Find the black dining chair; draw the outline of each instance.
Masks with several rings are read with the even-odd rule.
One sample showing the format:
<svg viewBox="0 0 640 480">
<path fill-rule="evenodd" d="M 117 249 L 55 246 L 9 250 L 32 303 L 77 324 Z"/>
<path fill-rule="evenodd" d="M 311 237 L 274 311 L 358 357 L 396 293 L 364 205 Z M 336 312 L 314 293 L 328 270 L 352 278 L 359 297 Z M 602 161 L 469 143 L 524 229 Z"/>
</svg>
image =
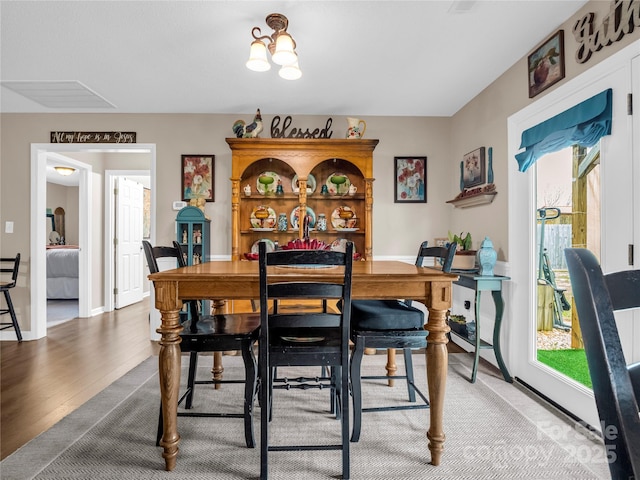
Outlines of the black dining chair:
<svg viewBox="0 0 640 480">
<path fill-rule="evenodd" d="M 253 408 L 257 390 L 257 366 L 253 348 L 259 336 L 260 318 L 258 314 L 225 314 L 215 315 L 199 314 L 197 300 L 187 301 L 191 318 L 182 323 L 183 330 L 180 334 L 182 340 L 180 346 L 182 353 L 189 353 L 189 366 L 186 391 L 179 397 L 178 406 L 185 402 L 184 410 L 192 410 L 196 385 L 240 383 L 245 384 L 243 413 L 207 412 L 178 412 L 178 416 L 195 417 L 244 418 L 245 445 L 252 449 L 255 445 L 253 422 Z M 198 354 L 204 352 L 219 352 L 239 350 L 243 359 L 245 371 L 245 379 L 196 380 L 198 358 Z M 163 246 L 154 247 L 147 241 L 142 241 L 150 272 L 156 274 L 159 270 L 157 260 L 161 258 L 175 258 L 177 267 L 184 267 L 185 263 L 179 243 L 173 241 L 173 247 Z M 159 417 L 156 440 L 156 445 L 159 445 L 163 430 L 162 406 Z"/>
<path fill-rule="evenodd" d="M 350 368 L 352 389 L 354 418 L 351 441 L 357 442 L 360 436 L 363 412 L 399 410 L 429 408 L 429 403 L 425 395 L 415 386 L 412 359 L 412 349 L 427 348 L 427 333 L 424 329 L 424 312 L 412 306 L 411 300 L 353 300 L 351 310 L 351 339 L 354 344 Z M 406 380 L 409 404 L 362 408 L 362 379 Z M 404 354 L 405 375 L 395 375 L 391 377 L 384 375 L 361 375 L 361 366 L 365 348 L 384 349 L 402 349 Z M 435 268 L 441 268 L 445 272 L 450 272 L 457 245 L 454 241 L 447 247 L 429 247 L 426 240 L 420 245 L 415 265 L 422 267 L 426 258 L 433 259 Z M 416 403 L 416 393 L 424 402 Z"/>
<path fill-rule="evenodd" d="M 261 420 L 261 468 L 260 479 L 268 479 L 268 453 L 275 451 L 342 450 L 342 479 L 348 479 L 350 474 L 349 443 L 349 377 L 348 373 L 349 357 L 349 337 L 353 248 L 353 244 L 349 242 L 345 252 L 321 250 L 279 250 L 267 253 L 265 243 L 259 243 L 260 311 L 261 319 L 259 361 Z M 341 425 L 341 440 L 339 444 L 274 445 L 270 444 L 269 428 L 274 390 L 281 388 L 328 388 L 335 395 L 336 415 Z M 275 368 L 289 366 L 314 366 L 331 369 L 331 375 L 309 383 L 303 382 L 284 385 L 273 385 Z M 341 301 L 347 308 L 341 312 L 276 309 L 268 310 L 272 300 L 305 300 L 312 299 Z M 304 268 L 311 272 L 317 268 L 339 268 L 338 273 L 330 280 L 314 279 L 311 273 L 305 281 L 274 281 L 271 276 L 291 268 Z M 311 441 L 314 429 L 309 429 Z"/>
<path fill-rule="evenodd" d="M 612 479 L 640 479 L 640 363 L 627 365 L 620 340 L 615 315 L 615 311 L 640 308 L 640 270 L 630 270 L 604 274 L 595 255 L 587 249 L 567 248 L 565 252 L 575 304 L 580 326 L 595 399 L 603 431 L 603 438 L 610 472 Z"/>
<path fill-rule="evenodd" d="M 7 309 L 0 309 L 0 315 L 9 314 L 12 322 L 6 322 L 0 323 L 0 330 L 4 330 L 10 328 L 14 328 L 19 343 L 22 342 L 22 334 L 17 319 L 10 293 L 10 290 L 16 286 L 20 261 L 20 254 L 18 253 L 14 258 L 0 258 L 0 273 L 11 273 L 11 280 L 0 280 L 0 291 L 3 292 L 7 305 Z"/>
</svg>

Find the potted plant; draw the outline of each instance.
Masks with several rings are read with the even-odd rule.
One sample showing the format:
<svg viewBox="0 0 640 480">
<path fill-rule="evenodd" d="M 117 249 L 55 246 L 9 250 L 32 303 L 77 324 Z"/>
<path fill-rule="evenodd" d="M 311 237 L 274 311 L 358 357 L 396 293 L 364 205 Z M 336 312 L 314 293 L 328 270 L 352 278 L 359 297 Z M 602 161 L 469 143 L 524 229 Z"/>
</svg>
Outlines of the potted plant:
<svg viewBox="0 0 640 480">
<path fill-rule="evenodd" d="M 453 263 L 452 268 L 462 270 L 473 270 L 476 266 L 476 250 L 472 250 L 472 235 L 468 232 L 462 232 L 459 234 L 452 234 L 449 230 L 448 237 L 450 243 L 456 242 L 458 246 L 456 252 Z"/>
</svg>

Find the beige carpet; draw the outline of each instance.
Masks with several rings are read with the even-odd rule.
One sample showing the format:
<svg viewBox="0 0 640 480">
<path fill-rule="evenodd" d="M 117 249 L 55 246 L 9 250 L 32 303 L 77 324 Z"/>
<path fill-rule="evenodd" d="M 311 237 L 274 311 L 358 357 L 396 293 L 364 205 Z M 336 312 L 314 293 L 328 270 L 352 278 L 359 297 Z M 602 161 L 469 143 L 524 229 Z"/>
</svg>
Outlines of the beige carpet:
<svg viewBox="0 0 640 480">
<path fill-rule="evenodd" d="M 445 414 L 446 441 L 442 464 L 437 467 L 430 465 L 426 434 L 429 418 L 429 410 L 364 413 L 361 441 L 351 445 L 351 478 L 364 480 L 387 479 L 592 479 L 607 478 L 601 445 L 596 441 L 578 437 L 576 429 L 517 387 L 503 382 L 495 372 L 482 368 L 475 384 L 469 384 L 469 355 L 453 353 L 450 357 Z M 177 467 L 173 472 L 165 472 L 160 448 L 154 446 L 159 399 L 156 357 L 144 362 L 49 430 L 0 463 L 1 479 L 253 479 L 259 476 L 259 450 L 245 448 L 241 419 L 179 418 L 179 431 L 182 437 Z M 339 423 L 328 414 L 328 391 L 276 391 L 272 432 L 276 442 L 318 442 L 338 438 Z M 271 479 L 340 478 L 340 452 L 311 452 L 271 452 Z M 238 412 L 242 393 L 240 386 L 227 385 L 217 391 L 207 391 L 207 386 L 199 387 L 194 407 L 215 401 L 218 409 Z M 395 389 L 369 382 L 364 386 L 365 406 L 406 401 L 404 384 L 397 381 Z M 241 375 L 241 358 L 224 356 L 225 376 Z M 366 373 L 381 371 L 385 356 L 367 356 L 364 361 Z M 415 369 L 419 382 L 425 384 L 424 355 L 415 355 Z M 538 418 L 533 421 L 519 413 L 526 408 Z M 259 440 L 259 419 L 255 417 L 256 437 Z M 210 368 L 200 369 L 205 378 Z"/>
</svg>

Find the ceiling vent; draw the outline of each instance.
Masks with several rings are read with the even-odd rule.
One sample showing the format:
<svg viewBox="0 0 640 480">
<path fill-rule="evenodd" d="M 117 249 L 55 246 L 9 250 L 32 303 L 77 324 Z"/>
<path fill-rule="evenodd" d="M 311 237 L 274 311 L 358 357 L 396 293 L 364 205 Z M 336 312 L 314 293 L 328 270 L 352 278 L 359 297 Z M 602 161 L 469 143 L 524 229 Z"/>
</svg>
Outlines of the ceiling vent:
<svg viewBox="0 0 640 480">
<path fill-rule="evenodd" d="M 115 106 L 80 82 L 76 81 L 2 81 L 1 85 L 43 106 L 50 108 L 116 108 Z"/>
</svg>

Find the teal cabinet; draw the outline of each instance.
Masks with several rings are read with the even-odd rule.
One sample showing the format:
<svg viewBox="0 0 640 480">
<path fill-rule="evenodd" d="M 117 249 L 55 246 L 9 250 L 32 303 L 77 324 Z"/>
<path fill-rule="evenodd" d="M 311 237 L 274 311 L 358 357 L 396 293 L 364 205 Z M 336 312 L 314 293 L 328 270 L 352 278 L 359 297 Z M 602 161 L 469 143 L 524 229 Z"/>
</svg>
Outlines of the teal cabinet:
<svg viewBox="0 0 640 480">
<path fill-rule="evenodd" d="M 180 244 L 187 265 L 193 265 L 206 262 L 210 253 L 210 221 L 198 207 L 188 206 L 179 211 L 176 219 L 177 227 L 176 233 L 177 235 L 176 241 Z"/>
<path fill-rule="evenodd" d="M 180 245 L 184 257 L 185 263 L 189 266 L 207 262 L 210 252 L 210 220 L 205 217 L 204 212 L 197 207 L 187 206 L 179 211 L 176 220 L 177 227 L 176 229 L 177 241 Z M 209 314 L 211 301 L 206 300 L 198 301 L 198 309 L 200 314 Z M 181 315 L 181 321 L 190 318 L 185 306 Z"/>
</svg>

